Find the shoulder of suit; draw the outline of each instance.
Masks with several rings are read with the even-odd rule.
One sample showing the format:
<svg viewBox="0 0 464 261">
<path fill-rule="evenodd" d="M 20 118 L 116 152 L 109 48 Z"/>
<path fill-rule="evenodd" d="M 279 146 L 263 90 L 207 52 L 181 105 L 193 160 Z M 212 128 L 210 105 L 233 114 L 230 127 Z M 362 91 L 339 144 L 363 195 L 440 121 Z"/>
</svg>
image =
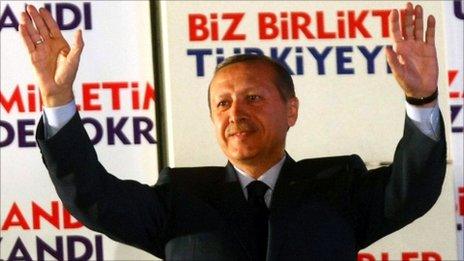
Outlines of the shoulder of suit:
<svg viewBox="0 0 464 261">
<path fill-rule="evenodd" d="M 314 158 L 301 160 L 295 163 L 299 171 L 307 171 L 312 173 L 310 174 L 317 177 L 315 178 L 324 178 L 331 177 L 339 173 L 350 173 L 354 171 L 364 171 L 366 168 L 364 163 L 358 155 L 354 154 L 352 155 L 347 155 L 327 157 Z"/>
<path fill-rule="evenodd" d="M 164 184 L 170 183 L 174 183 L 182 185 L 198 185 L 211 183 L 223 177 L 225 169 L 224 167 L 214 166 L 209 166 L 207 167 L 190 167 L 174 168 L 166 167 L 160 172 L 157 184 L 159 185 Z"/>
</svg>

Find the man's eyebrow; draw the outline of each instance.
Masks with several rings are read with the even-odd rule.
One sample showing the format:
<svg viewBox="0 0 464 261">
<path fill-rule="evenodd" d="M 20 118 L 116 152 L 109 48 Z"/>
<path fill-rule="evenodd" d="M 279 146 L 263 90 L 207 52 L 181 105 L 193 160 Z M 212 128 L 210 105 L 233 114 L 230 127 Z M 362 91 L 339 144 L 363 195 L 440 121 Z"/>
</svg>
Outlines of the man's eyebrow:
<svg viewBox="0 0 464 261">
<path fill-rule="evenodd" d="M 244 94 L 254 93 L 259 94 L 263 94 L 269 93 L 269 89 L 267 88 L 263 88 L 263 86 L 261 85 L 256 85 L 252 86 L 249 87 L 244 90 L 243 91 Z"/>
<path fill-rule="evenodd" d="M 215 99 L 221 99 L 226 98 L 230 96 L 230 94 L 226 93 L 221 93 L 219 94 L 213 95 L 212 98 Z"/>
<path fill-rule="evenodd" d="M 253 86 L 251 87 L 246 89 L 245 92 L 261 92 L 265 90 L 265 89 L 258 86 Z"/>
</svg>

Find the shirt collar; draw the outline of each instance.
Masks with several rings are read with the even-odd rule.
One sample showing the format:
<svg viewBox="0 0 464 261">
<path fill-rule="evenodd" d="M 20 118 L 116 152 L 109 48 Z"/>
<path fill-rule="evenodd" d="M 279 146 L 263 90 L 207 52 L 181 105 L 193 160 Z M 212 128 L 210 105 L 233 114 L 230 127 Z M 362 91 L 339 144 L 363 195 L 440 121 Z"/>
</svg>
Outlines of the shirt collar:
<svg viewBox="0 0 464 261">
<path fill-rule="evenodd" d="M 277 163 L 260 176 L 257 180 L 264 182 L 270 189 L 271 191 L 274 190 L 275 185 L 281 169 L 285 161 L 286 155 L 284 155 L 282 159 Z M 255 180 L 255 179 L 245 172 L 233 165 L 234 168 L 238 174 L 238 178 L 240 182 L 242 189 L 242 190 L 246 190 L 247 185 L 253 181 Z"/>
</svg>

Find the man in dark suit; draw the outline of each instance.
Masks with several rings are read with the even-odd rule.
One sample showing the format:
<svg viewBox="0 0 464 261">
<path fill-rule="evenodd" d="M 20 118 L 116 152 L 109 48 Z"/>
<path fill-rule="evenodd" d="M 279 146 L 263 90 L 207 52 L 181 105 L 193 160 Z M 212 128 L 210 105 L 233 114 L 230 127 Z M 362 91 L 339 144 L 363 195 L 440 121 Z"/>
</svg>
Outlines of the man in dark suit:
<svg viewBox="0 0 464 261">
<path fill-rule="evenodd" d="M 46 165 L 60 198 L 73 215 L 88 227 L 101 232 L 116 240 L 141 248 L 159 257 L 177 260 L 354 260 L 358 251 L 386 235 L 403 227 L 428 211 L 439 197 L 445 172 L 445 155 L 446 149 L 443 127 L 436 99 L 438 69 L 434 41 L 434 17 L 428 17 L 425 41 L 423 41 L 422 8 L 408 3 L 402 30 L 400 30 L 398 12 L 393 10 L 390 17 L 391 32 L 397 45 L 396 52 L 388 49 L 387 57 L 394 74 L 405 94 L 408 103 L 404 134 L 397 147 L 393 162 L 390 166 L 368 171 L 357 155 L 302 160 L 296 163 L 285 151 L 286 132 L 297 122 L 298 102 L 294 92 L 292 79 L 282 66 L 266 57 L 243 55 L 229 58 L 217 67 L 209 88 L 209 101 L 211 117 L 219 144 L 229 161 L 226 167 L 176 168 L 165 168 L 160 174 L 156 185 L 152 187 L 133 181 L 120 180 L 108 173 L 100 163 L 75 109 L 71 87 L 76 73 L 83 42 L 79 30 L 73 48 L 69 49 L 49 13 L 43 9 L 39 12 L 30 5 L 27 10 L 34 23 L 24 12 L 20 29 L 37 73 L 46 111 L 37 129 L 37 139 Z M 64 55 L 67 60 L 66 64 L 57 63 L 58 55 Z"/>
</svg>

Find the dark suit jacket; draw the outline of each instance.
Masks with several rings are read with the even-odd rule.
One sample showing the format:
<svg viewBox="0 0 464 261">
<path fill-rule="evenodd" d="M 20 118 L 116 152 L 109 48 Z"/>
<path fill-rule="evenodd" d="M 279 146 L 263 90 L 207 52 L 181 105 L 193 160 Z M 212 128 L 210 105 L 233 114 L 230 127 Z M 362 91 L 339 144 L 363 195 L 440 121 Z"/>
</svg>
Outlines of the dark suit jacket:
<svg viewBox="0 0 464 261">
<path fill-rule="evenodd" d="M 51 139 L 45 140 L 43 135 L 43 122 L 38 123 L 37 138 L 44 161 L 60 198 L 73 215 L 89 228 L 103 233 L 116 240 L 145 250 L 159 257 L 172 260 L 252 260 L 256 253 L 256 245 L 250 238 L 251 224 L 250 213 L 234 169 L 230 164 L 225 167 L 164 168 L 155 186 L 150 186 L 129 180 L 120 180 L 108 173 L 100 163 L 77 113 L 72 120 Z M 436 201 L 440 193 L 446 166 L 445 157 L 446 147 L 444 135 L 437 143 L 426 136 L 406 117 L 404 136 L 398 144 L 392 165 L 368 171 L 358 155 L 311 159 L 295 162 L 288 155 L 278 179 L 271 200 L 267 260 L 355 260 L 358 251 L 390 233 L 403 227 L 428 211 Z"/>
</svg>

